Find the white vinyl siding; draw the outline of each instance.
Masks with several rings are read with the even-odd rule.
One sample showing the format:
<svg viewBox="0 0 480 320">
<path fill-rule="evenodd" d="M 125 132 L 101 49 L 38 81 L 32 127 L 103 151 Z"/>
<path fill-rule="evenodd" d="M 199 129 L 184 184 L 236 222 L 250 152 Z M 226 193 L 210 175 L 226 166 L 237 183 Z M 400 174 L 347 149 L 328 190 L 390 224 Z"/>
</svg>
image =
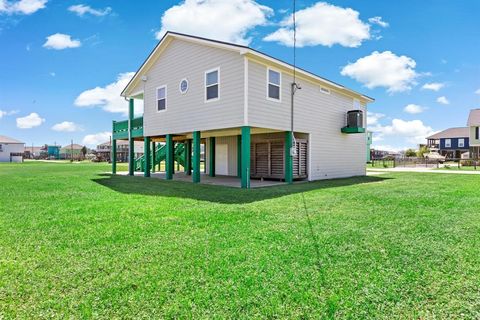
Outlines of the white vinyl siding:
<svg viewBox="0 0 480 320">
<path fill-rule="evenodd" d="M 236 52 L 193 43 L 177 39 L 172 41 L 147 73 L 147 79 L 145 83 L 144 106 L 144 132 L 146 136 L 154 136 L 166 134 L 178 134 L 187 133 L 197 130 L 202 131 L 216 129 L 241 127 L 243 122 L 244 90 L 243 92 L 244 75 L 243 68 L 244 64 L 243 57 Z M 205 104 L 205 71 L 219 67 L 221 71 L 220 78 L 221 100 L 211 101 Z M 157 113 L 156 88 L 162 85 L 166 85 L 170 88 L 178 88 L 180 82 L 187 77 L 189 84 L 188 90 L 184 95 L 178 90 L 168 90 L 167 96 L 168 112 Z"/>
<path fill-rule="evenodd" d="M 296 79 L 302 88 L 295 94 L 294 131 L 309 134 L 309 179 L 313 180 L 366 175 L 366 133 L 356 134 L 342 134 L 340 130 L 345 124 L 346 112 L 353 109 L 354 99 L 330 89 L 330 94 L 324 94 L 319 89 L 319 85 L 302 79 Z M 293 80 L 291 75 L 282 72 L 282 81 L 281 92 L 283 98 L 280 104 L 274 101 L 265 100 L 265 77 L 267 66 L 253 61 L 249 61 L 248 114 L 250 126 L 290 131 L 290 99 L 284 97 L 290 97 L 290 85 Z M 358 107 L 364 112 L 364 119 L 367 111 L 363 104 Z"/>
</svg>

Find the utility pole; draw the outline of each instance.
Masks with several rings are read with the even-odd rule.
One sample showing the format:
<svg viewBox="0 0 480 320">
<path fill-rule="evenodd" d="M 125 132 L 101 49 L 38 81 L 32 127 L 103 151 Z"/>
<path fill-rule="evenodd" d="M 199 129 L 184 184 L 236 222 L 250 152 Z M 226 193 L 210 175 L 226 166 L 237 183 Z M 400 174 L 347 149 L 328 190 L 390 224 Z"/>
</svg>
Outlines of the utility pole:
<svg viewBox="0 0 480 320">
<path fill-rule="evenodd" d="M 73 162 L 73 138 L 71 141 L 71 159 Z"/>
</svg>

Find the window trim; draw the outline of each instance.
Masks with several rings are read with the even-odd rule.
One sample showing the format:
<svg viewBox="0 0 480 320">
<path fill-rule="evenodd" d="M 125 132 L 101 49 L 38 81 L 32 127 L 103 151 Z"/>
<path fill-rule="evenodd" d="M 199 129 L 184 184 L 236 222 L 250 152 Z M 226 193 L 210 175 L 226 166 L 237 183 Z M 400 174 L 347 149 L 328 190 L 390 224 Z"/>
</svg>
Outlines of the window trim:
<svg viewBox="0 0 480 320">
<path fill-rule="evenodd" d="M 447 138 L 446 137 L 444 144 L 446 149 L 447 148 L 451 148 L 452 144 L 451 141 L 452 143 L 451 139 Z M 448 145 L 447 143 L 448 140 Z"/>
<path fill-rule="evenodd" d="M 457 143 L 458 147 L 460 148 L 464 148 L 465 146 L 465 138 L 458 138 Z M 462 141 L 462 144 L 460 144 L 460 141 Z"/>
<path fill-rule="evenodd" d="M 204 103 L 214 102 L 215 101 L 220 101 L 221 77 L 220 67 L 216 67 L 205 71 L 204 74 Z M 218 87 L 218 95 L 216 98 L 208 99 L 207 98 L 207 88 L 210 87 L 215 85 L 215 84 L 210 85 L 207 87 L 207 74 L 210 73 L 215 72 L 213 71 L 217 71 L 218 76 L 217 78 L 217 82 L 216 84 Z"/>
<path fill-rule="evenodd" d="M 166 111 L 168 107 L 167 103 L 168 103 L 167 93 L 168 93 L 167 85 L 162 85 L 156 88 L 156 109 L 157 113 L 164 112 Z M 158 110 L 158 101 L 161 100 L 158 96 L 158 90 L 162 88 L 166 89 L 165 90 L 165 109 L 161 110 Z"/>
<path fill-rule="evenodd" d="M 268 67 L 267 66 L 266 75 L 266 99 L 270 101 L 281 103 L 282 101 L 282 72 L 279 70 L 274 68 Z M 278 86 L 279 86 L 279 99 L 277 99 L 269 97 L 269 83 L 270 85 L 269 76 L 269 72 L 270 70 L 278 73 L 279 75 L 280 82 Z M 276 84 L 272 83 L 272 85 L 277 86 Z"/>
<path fill-rule="evenodd" d="M 183 95 L 187 94 L 189 90 L 189 82 L 187 78 L 182 78 L 179 83 L 179 92 Z M 185 92 L 182 92 L 181 87 L 181 85 L 183 81 L 186 81 L 187 85 L 187 90 L 186 88 Z"/>
</svg>

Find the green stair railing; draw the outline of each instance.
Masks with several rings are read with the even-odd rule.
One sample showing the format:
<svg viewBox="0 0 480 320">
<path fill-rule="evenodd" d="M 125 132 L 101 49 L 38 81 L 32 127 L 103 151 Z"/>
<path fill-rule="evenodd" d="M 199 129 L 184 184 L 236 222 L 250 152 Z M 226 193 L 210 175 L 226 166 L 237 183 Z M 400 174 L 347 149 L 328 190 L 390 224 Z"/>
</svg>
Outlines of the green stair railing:
<svg viewBox="0 0 480 320">
<path fill-rule="evenodd" d="M 151 170 L 155 166 L 160 164 L 161 162 L 166 160 L 166 145 L 161 145 L 159 144 L 156 148 L 155 154 L 155 158 L 151 163 Z M 174 158 L 181 166 L 185 167 L 185 147 L 183 143 L 178 143 L 175 148 L 174 153 Z M 144 155 L 143 155 L 135 159 L 134 165 L 135 171 L 144 171 L 144 167 L 145 159 Z"/>
</svg>

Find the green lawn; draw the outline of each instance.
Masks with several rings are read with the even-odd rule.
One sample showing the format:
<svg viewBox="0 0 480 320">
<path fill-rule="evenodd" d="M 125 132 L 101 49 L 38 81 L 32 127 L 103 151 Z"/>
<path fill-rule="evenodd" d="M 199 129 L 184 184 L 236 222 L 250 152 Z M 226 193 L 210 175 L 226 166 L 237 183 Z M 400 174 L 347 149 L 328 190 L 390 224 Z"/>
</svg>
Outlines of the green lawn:
<svg viewBox="0 0 480 320">
<path fill-rule="evenodd" d="M 68 164 L 30 162 L 23 164 L 0 164 L 0 318 L 210 318 L 214 319 L 271 318 L 429 319 L 480 318 L 480 180 L 478 176 L 462 175 L 391 173 L 376 176 L 309 183 L 253 190 L 238 189 L 104 174 L 110 168 L 105 164 Z"/>
</svg>

